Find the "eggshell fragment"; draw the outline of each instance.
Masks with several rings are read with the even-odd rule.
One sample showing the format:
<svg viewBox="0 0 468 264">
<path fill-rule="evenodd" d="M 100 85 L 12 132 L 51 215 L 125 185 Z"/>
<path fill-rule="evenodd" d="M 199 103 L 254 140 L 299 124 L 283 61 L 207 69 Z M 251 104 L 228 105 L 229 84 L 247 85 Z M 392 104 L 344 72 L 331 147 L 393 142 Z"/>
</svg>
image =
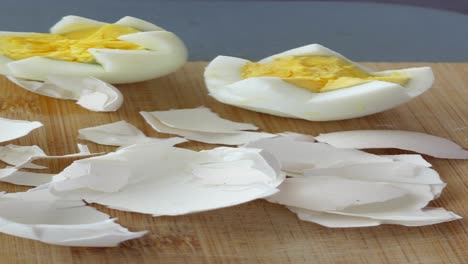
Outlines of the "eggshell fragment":
<svg viewBox="0 0 468 264">
<path fill-rule="evenodd" d="M 10 144 L 6 146 L 0 146 L 0 160 L 8 164 L 17 166 L 22 164 L 26 163 L 22 168 L 38 169 L 42 169 L 46 168 L 46 167 L 26 162 L 32 157 L 42 157 L 47 156 L 45 152 L 42 149 L 35 145 L 33 146 L 19 146 Z"/>
<path fill-rule="evenodd" d="M 259 63 L 267 63 L 276 58 L 292 56 L 334 56 L 339 57 L 374 75 L 384 76 L 394 73 L 409 77 L 409 82 L 403 86 L 393 83 L 376 80 L 346 88 L 320 93 L 315 93 L 284 81 L 280 78 L 274 77 L 256 77 L 243 79 L 241 74 L 242 68 L 249 61 L 235 57 L 219 56 L 209 63 L 204 74 L 206 85 L 210 95 L 220 102 L 259 112 L 280 116 L 304 119 L 312 121 L 319 121 L 340 120 L 364 116 L 384 111 L 405 103 L 429 89 L 434 81 L 434 76 L 430 67 L 425 67 L 377 72 L 373 72 L 335 52 L 318 44 L 312 44 L 274 55 L 259 61 Z"/>
<path fill-rule="evenodd" d="M 130 232 L 125 228 L 115 223 L 115 219 L 109 219 L 108 215 L 100 212 L 93 208 L 78 200 L 60 200 L 53 196 L 46 190 L 39 191 L 7 194 L 0 195 L 0 232 L 7 234 L 39 241 L 50 244 L 66 246 L 95 247 L 111 247 L 116 246 L 121 242 L 143 236 L 147 232 Z"/>
<path fill-rule="evenodd" d="M 125 121 L 116 122 L 94 127 L 84 128 L 79 130 L 79 139 L 87 140 L 99 144 L 115 146 L 126 146 L 139 143 L 143 143 L 158 140 L 157 138 L 152 138 L 148 137 L 141 131 L 137 128 L 131 124 Z"/>
<path fill-rule="evenodd" d="M 413 151 L 439 158 L 456 159 L 468 159 L 468 151 L 451 141 L 447 139 L 435 136 L 417 132 L 392 130 L 356 130 L 354 131 L 345 131 L 321 134 L 315 138 L 317 141 L 324 142 L 339 148 L 355 148 L 359 149 L 378 148 L 394 148 Z"/>
<path fill-rule="evenodd" d="M 87 49 L 97 63 L 82 63 L 51 59 L 43 57 L 33 57 L 20 60 L 12 60 L 0 54 L 0 74 L 9 75 L 30 80 L 45 81 L 49 75 L 59 75 L 81 77 L 93 77 L 112 84 L 138 82 L 156 78 L 170 73 L 178 69 L 186 62 L 188 56 L 186 46 L 176 35 L 148 22 L 132 17 L 124 17 L 116 22 L 116 24 L 132 27 L 142 31 L 133 34 L 121 35 L 118 39 L 142 46 L 145 49 L 139 50 L 101 49 L 93 48 Z M 60 34 L 71 32 L 76 30 L 105 25 L 106 23 L 75 16 L 66 16 L 51 28 L 51 33 Z M 3 35 L 26 34 L 17 32 L 3 32 Z"/>
<path fill-rule="evenodd" d="M 57 76 L 49 75 L 44 82 L 27 80 L 10 76 L 7 76 L 8 79 L 19 86 L 29 91 L 54 98 L 63 99 L 76 100 L 79 105 L 91 111 L 104 112 L 115 111 L 119 109 L 123 102 L 123 96 L 117 88 L 105 82 L 95 78 L 87 77 Z"/>
<path fill-rule="evenodd" d="M 181 139 L 175 138 L 121 148 L 115 152 L 102 156 L 76 161 L 57 176 L 49 185 L 50 190 L 55 194 L 63 197 L 81 199 L 121 210 L 151 214 L 155 216 L 164 215 L 178 215 L 232 206 L 271 195 L 277 191 L 276 187 L 283 181 L 284 176 L 269 165 L 265 159 L 259 154 L 260 150 L 251 149 L 221 148 L 197 152 L 173 147 L 174 144 L 180 143 Z"/>
<path fill-rule="evenodd" d="M 298 133 L 290 132 L 282 132 L 284 133 L 279 133 L 276 135 L 280 136 L 285 137 L 289 140 L 299 141 L 310 142 L 316 142 L 315 138 L 313 136 L 309 135 L 302 134 Z"/>
<path fill-rule="evenodd" d="M 401 154 L 397 155 L 380 155 L 384 157 L 390 158 L 395 161 L 399 161 L 409 163 L 426 167 L 431 167 L 432 165 L 424 159 L 421 155 L 417 154 Z"/>
<path fill-rule="evenodd" d="M 365 181 L 395 182 L 419 184 L 444 184 L 439 175 L 435 170 L 426 167 L 404 162 L 388 162 L 384 163 L 354 164 L 340 167 L 328 168 L 318 168 L 306 170 L 302 174 L 307 177 L 322 176 L 336 176 Z"/>
<path fill-rule="evenodd" d="M 97 155 L 101 153 L 97 153 L 91 154 L 86 145 L 78 144 L 79 153 L 71 154 L 60 156 L 48 156 L 42 149 L 37 146 L 18 146 L 14 145 L 0 146 L 0 160 L 11 165 L 15 165 L 15 167 L 8 167 L 0 169 L 0 181 L 7 182 L 19 185 L 34 186 L 38 186 L 50 182 L 55 174 L 39 173 L 20 171 L 20 169 L 28 168 L 29 169 L 44 169 L 48 167 L 38 165 L 33 163 L 34 160 L 41 159 L 55 159 L 86 156 Z"/>
<path fill-rule="evenodd" d="M 341 149 L 322 143 L 316 143 L 309 141 L 305 141 L 296 134 L 284 134 L 281 136 L 258 140 L 244 145 L 247 147 L 261 149 L 271 154 L 280 162 L 282 170 L 287 172 L 298 173 L 311 168 L 320 168 L 336 166 L 342 166 L 352 164 L 383 162 L 391 162 L 392 159 L 352 149 Z"/>
<path fill-rule="evenodd" d="M 365 181 L 377 182 L 396 183 L 422 184 L 429 186 L 435 198 L 439 197 L 446 185 L 440 178 L 439 174 L 434 170 L 423 166 L 402 162 L 388 162 L 384 163 L 379 163 L 357 164 L 331 168 L 322 168 L 305 170 L 301 176 L 309 177 L 320 176 L 338 176 L 344 178 Z"/>
<path fill-rule="evenodd" d="M 39 186 L 46 183 L 50 182 L 52 178 L 55 174 L 41 173 L 37 173 L 21 171 L 13 167 L 6 168 L 0 169 L 0 181 L 14 184 L 18 185 L 31 186 Z"/>
<path fill-rule="evenodd" d="M 42 126 L 42 123 L 36 121 L 30 122 L 32 121 L 18 120 L 13 120 L 0 117 L 0 143 L 3 142 L 8 141 L 22 137 L 28 134 L 33 130 Z"/>
<path fill-rule="evenodd" d="M 334 212 L 322 212 L 293 207 L 287 207 L 293 212 L 297 214 L 298 218 L 304 221 L 308 221 L 328 227 L 333 228 L 367 227 L 376 226 L 383 224 L 391 224 L 409 226 L 422 226 L 436 224 L 460 219 L 461 217 L 450 211 L 448 211 L 442 208 L 426 208 L 418 211 L 410 212 L 399 212 L 391 214 L 371 215 L 371 216 L 364 214 L 354 214 Z"/>
<path fill-rule="evenodd" d="M 167 126 L 180 129 L 214 133 L 237 133 L 243 130 L 257 130 L 258 128 L 254 125 L 246 123 L 239 123 L 224 119 L 220 117 L 208 108 L 204 107 L 198 107 L 200 108 L 186 109 L 178 109 L 166 111 L 154 111 L 150 113 L 162 123 Z"/>
<path fill-rule="evenodd" d="M 45 155 L 28 155 L 26 160 L 26 156 L 22 158 L 24 158 L 21 163 L 17 164 L 15 168 L 19 169 L 28 168 L 44 168 L 46 167 L 35 165 L 37 164 L 31 163 L 35 160 L 42 159 L 58 159 L 67 158 L 82 157 L 100 155 L 103 153 L 91 153 L 86 145 L 78 144 L 78 146 L 79 152 L 77 153 L 62 155 L 55 155 L 51 156 Z"/>
<path fill-rule="evenodd" d="M 430 186 L 397 183 L 375 182 L 348 179 L 343 177 L 335 176 L 315 176 L 304 178 L 299 177 L 287 178 L 279 187 L 279 192 L 267 198 L 268 201 L 294 207 L 298 207 L 310 210 L 323 211 L 336 211 L 351 212 L 358 211 L 374 207 L 378 207 L 382 210 L 398 206 L 407 209 L 418 209 L 423 207 L 435 197 Z"/>
<path fill-rule="evenodd" d="M 146 112 L 142 111 L 140 113 L 147 123 L 158 132 L 178 135 L 191 140 L 212 144 L 239 145 L 243 144 L 263 138 L 273 137 L 273 134 L 260 132 L 242 131 L 247 130 L 258 129 L 254 125 L 229 121 L 221 118 L 207 108 L 197 108 L 193 109 L 186 109 L 163 111 Z"/>
<path fill-rule="evenodd" d="M 459 219 L 459 216 L 442 208 L 431 209 L 426 207 L 429 202 L 439 197 L 446 184 L 440 178 L 438 173 L 419 155 L 391 155 L 379 156 L 352 149 L 339 148 L 323 143 L 316 143 L 310 136 L 292 133 L 282 133 L 278 137 L 259 140 L 245 145 L 249 147 L 258 148 L 270 154 L 278 160 L 282 170 L 292 177 L 285 180 L 279 187 L 280 191 L 266 198 L 268 201 L 285 205 L 301 219 L 330 227 L 355 227 L 374 226 L 382 224 L 397 224 L 409 226 L 416 226 L 434 224 Z"/>
<path fill-rule="evenodd" d="M 301 220 L 317 223 L 329 227 L 355 227 L 376 226 L 382 224 L 396 224 L 410 226 L 417 226 L 433 224 L 460 219 L 460 216 L 441 208 L 426 208 L 427 204 L 439 195 L 443 187 L 439 179 L 411 178 L 411 183 L 406 179 L 396 179 L 402 175 L 395 175 L 386 181 L 385 177 L 379 177 L 376 182 L 364 177 L 357 177 L 351 178 L 346 176 L 347 171 L 333 168 L 336 176 L 328 176 L 310 175 L 303 177 L 286 179 L 280 186 L 280 192 L 268 197 L 268 201 L 287 205 L 290 210 L 296 213 Z M 434 191 L 432 184 L 442 186 L 439 190 Z M 328 169 L 317 169 L 317 175 L 320 170 L 324 171 Z M 321 175 L 329 175 L 327 172 Z M 358 175 L 356 170 L 354 175 Z"/>
</svg>

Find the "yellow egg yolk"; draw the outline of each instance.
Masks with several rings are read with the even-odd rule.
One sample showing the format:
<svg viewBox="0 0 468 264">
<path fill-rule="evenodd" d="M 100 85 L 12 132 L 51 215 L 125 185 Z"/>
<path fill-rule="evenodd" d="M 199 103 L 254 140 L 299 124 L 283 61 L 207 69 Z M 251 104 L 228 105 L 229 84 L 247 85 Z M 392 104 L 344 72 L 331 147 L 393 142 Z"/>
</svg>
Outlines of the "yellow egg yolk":
<svg viewBox="0 0 468 264">
<path fill-rule="evenodd" d="M 274 59 L 272 62 L 264 64 L 251 62 L 246 63 L 241 70 L 241 74 L 243 79 L 254 77 L 277 77 L 297 86 L 315 92 L 325 92 L 353 86 L 376 80 L 395 83 L 400 85 L 404 85 L 408 82 L 409 78 L 397 73 L 393 73 L 386 76 L 376 76 L 368 73 L 351 63 L 341 58 L 330 56 L 288 56 Z"/>
<path fill-rule="evenodd" d="M 88 51 L 89 48 L 117 49 L 126 50 L 139 50 L 144 48 L 138 45 L 117 39 L 119 36 L 139 32 L 141 32 L 133 28 L 114 24 L 107 24 L 107 25 L 80 30 L 63 34 L 49 34 L 35 33 L 23 35 L 18 35 L 0 36 L 0 54 L 4 55 L 14 60 L 19 60 L 28 58 L 38 56 L 59 60 L 89 63 L 95 63 L 94 58 Z"/>
</svg>

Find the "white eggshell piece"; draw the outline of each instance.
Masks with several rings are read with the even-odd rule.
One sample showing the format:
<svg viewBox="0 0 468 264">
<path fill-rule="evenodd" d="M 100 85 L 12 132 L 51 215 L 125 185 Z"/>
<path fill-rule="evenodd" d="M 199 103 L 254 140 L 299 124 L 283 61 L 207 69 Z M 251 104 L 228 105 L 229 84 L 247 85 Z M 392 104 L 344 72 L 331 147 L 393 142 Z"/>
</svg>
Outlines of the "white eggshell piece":
<svg viewBox="0 0 468 264">
<path fill-rule="evenodd" d="M 442 208 L 426 208 L 419 211 L 403 212 L 398 212 L 391 214 L 376 216 L 369 216 L 365 214 L 348 214 L 333 212 L 324 212 L 316 211 L 293 207 L 287 207 L 293 212 L 297 214 L 298 218 L 304 221 L 308 221 L 328 227 L 333 228 L 367 227 L 376 226 L 383 224 L 389 224 L 409 226 L 422 226 L 436 224 L 460 219 L 461 217 L 450 211 L 448 211 Z"/>
<path fill-rule="evenodd" d="M 6 168 L 0 169 L 0 181 L 14 184 L 18 185 L 29 186 L 39 186 L 43 184 L 50 182 L 52 178 L 55 174 L 42 173 L 38 173 L 30 172 L 20 171 L 13 167 Z"/>
<path fill-rule="evenodd" d="M 315 138 L 311 135 L 302 134 L 293 132 L 281 132 L 283 133 L 278 133 L 278 136 L 281 136 L 286 138 L 286 140 L 290 140 L 308 142 L 312 142 L 310 143 L 316 142 Z"/>
<path fill-rule="evenodd" d="M 26 163 L 22 168 L 39 169 L 43 169 L 47 167 L 38 165 L 31 163 L 27 163 L 31 157 L 42 157 L 47 156 L 45 152 L 39 147 L 35 145 L 33 146 L 19 146 L 10 144 L 6 146 L 0 146 L 0 160 L 8 164 L 17 166 Z"/>
<path fill-rule="evenodd" d="M 418 226 L 434 224 L 459 219 L 459 216 L 442 208 L 426 208 L 427 204 L 441 194 L 445 184 L 440 178 L 437 172 L 429 168 L 424 160 L 416 155 L 396 156 L 389 155 L 388 158 L 404 160 L 402 161 L 378 162 L 358 164 L 352 164 L 336 167 L 315 168 L 307 170 L 293 178 L 287 178 L 279 187 L 279 192 L 267 198 L 268 201 L 286 205 L 292 211 L 296 213 L 301 220 L 313 222 L 329 227 L 353 227 L 376 226 L 382 224 L 396 224 L 408 226 Z M 412 163 L 403 161 L 409 159 Z"/>
<path fill-rule="evenodd" d="M 314 121 L 323 121 L 347 119 L 364 116 L 387 110 L 409 101 L 430 88 L 434 80 L 432 70 L 427 67 L 377 72 L 376 75 L 386 75 L 396 72 L 408 77 L 410 81 L 403 87 L 394 83 L 379 81 L 372 81 L 351 87 L 320 93 L 315 93 L 286 82 L 276 77 L 259 77 L 242 79 L 241 68 L 249 61 L 242 59 L 224 56 L 217 56 L 207 67 L 204 75 L 206 85 L 211 96 L 222 102 L 251 110 L 280 116 L 298 118 Z M 373 73 L 362 66 L 347 59 L 341 55 L 317 44 L 313 44 L 274 55 L 259 62 L 267 63 L 276 58 L 287 56 L 304 56 L 311 55 L 336 56 L 347 60 L 363 70 Z"/>
<path fill-rule="evenodd" d="M 222 148 L 198 152 L 172 147 L 182 139 L 176 139 L 167 140 L 129 146 L 103 156 L 77 161 L 63 171 L 49 185 L 50 190 L 56 195 L 81 199 L 121 210 L 151 214 L 156 216 L 163 215 L 177 215 L 209 210 L 231 206 L 268 196 L 276 192 L 276 187 L 284 180 L 284 175 L 280 174 L 259 154 L 260 150 L 250 149 Z"/>
<path fill-rule="evenodd" d="M 37 165 L 31 162 L 35 161 L 33 160 L 44 159 L 52 159 L 73 158 L 87 157 L 91 156 L 100 155 L 103 153 L 91 153 L 86 145 L 78 144 L 78 146 L 79 152 L 77 153 L 62 155 L 55 155 L 51 156 L 45 155 L 37 155 L 39 156 L 32 155 L 28 155 L 26 160 L 26 155 L 20 164 L 16 164 L 16 168 L 18 169 L 29 168 L 34 168 L 36 169 L 45 167 Z"/>
<path fill-rule="evenodd" d="M 267 198 L 268 201 L 285 205 L 318 211 L 337 211 L 354 213 L 371 210 L 389 210 L 395 207 L 402 208 L 406 210 L 417 209 L 423 208 L 435 197 L 430 186 L 426 185 L 363 181 L 359 180 L 348 179 L 344 177 L 334 176 L 316 176 L 303 178 L 302 177 L 288 178 L 279 186 L 279 192 Z"/>
<path fill-rule="evenodd" d="M 426 167 L 432 167 L 432 165 L 424 159 L 421 155 L 417 154 L 401 154 L 397 155 L 380 155 L 384 157 L 393 159 L 394 161 L 398 161 L 410 163 Z"/>
<path fill-rule="evenodd" d="M 0 117 L 0 143 L 16 139 L 27 135 L 33 130 L 42 126 L 42 123 L 36 121 L 16 120 L 8 119 Z"/>
<path fill-rule="evenodd" d="M 6 77 L 11 81 L 23 88 L 29 91 L 51 97 L 61 99 L 76 100 L 79 105 L 91 111 L 103 112 L 114 111 L 118 110 L 123 103 L 123 96 L 117 88 L 105 82 L 95 78 L 87 77 L 75 77 L 69 76 L 49 75 L 44 82 L 27 80 L 10 76 Z"/>
<path fill-rule="evenodd" d="M 76 200 L 60 200 L 48 193 L 47 189 L 40 191 L 6 194 L 0 195 L 0 232 L 11 235 L 39 241 L 50 244 L 66 246 L 93 247 L 111 247 L 116 246 L 121 242 L 143 236 L 147 232 L 131 232 L 118 224 L 106 214 L 102 213 L 91 207 L 86 206 L 82 201 Z"/>
<path fill-rule="evenodd" d="M 200 108 L 186 109 L 177 109 L 166 111 L 154 111 L 150 113 L 165 125 L 174 128 L 201 132 L 220 133 L 238 133 L 243 130 L 257 130 L 258 128 L 253 124 L 233 122 L 222 118 L 208 108 L 204 107 L 198 107 Z"/>
<path fill-rule="evenodd" d="M 194 117 L 198 121 L 198 125 L 192 121 L 187 121 L 195 126 L 188 129 L 177 128 L 175 125 L 180 125 L 184 127 L 191 127 L 181 121 L 179 113 L 176 113 L 176 122 L 171 121 L 174 116 L 171 114 L 162 116 L 173 126 L 169 126 L 160 121 L 158 118 L 159 113 L 153 114 L 155 112 L 140 112 L 140 113 L 147 123 L 154 129 L 159 132 L 173 134 L 181 136 L 187 139 L 211 144 L 240 145 L 263 138 L 273 137 L 273 134 L 258 132 L 232 130 L 233 125 L 237 127 L 253 128 L 254 126 L 248 124 L 236 123 L 221 119 L 218 116 L 216 119 L 212 116 L 207 120 Z M 222 131 L 229 131 L 228 133 L 224 132 L 223 133 L 215 132 L 206 132 L 207 130 Z M 218 126 L 214 127 L 211 121 L 215 121 Z M 206 131 L 199 131 L 196 129 L 201 129 Z M 167 117 L 171 117 L 168 120 Z"/>
<path fill-rule="evenodd" d="M 93 127 L 84 128 L 79 130 L 79 139 L 91 141 L 98 144 L 114 146 L 126 146 L 139 143 L 143 143 L 153 141 L 159 139 L 155 138 L 147 137 L 144 133 L 137 128 L 131 124 L 125 121 L 119 121 L 117 122 L 111 123 L 99 126 Z"/>
<path fill-rule="evenodd" d="M 468 151 L 455 143 L 447 139 L 423 133 L 407 131 L 389 130 L 357 130 L 353 131 L 345 131 L 321 134 L 315 138 L 317 141 L 324 142 L 339 148 L 354 148 L 361 149 L 384 148 L 394 148 L 412 151 L 432 156 L 437 158 L 456 159 L 468 159 Z"/>
<path fill-rule="evenodd" d="M 93 77 L 111 83 L 128 83 L 148 80 L 168 74 L 178 69 L 186 62 L 188 55 L 185 45 L 176 35 L 148 22 L 132 17 L 123 17 L 116 24 L 133 27 L 143 31 L 120 36 L 119 39 L 139 45 L 146 49 L 140 50 L 100 49 L 91 48 L 87 51 L 92 54 L 97 63 L 82 63 L 52 59 L 41 57 L 33 57 L 20 60 L 10 60 L 4 56 L 0 57 L 0 73 L 30 80 L 44 81 L 51 75 L 59 75 L 81 77 Z M 64 33 L 108 24 L 97 21 L 75 16 L 66 16 L 51 29 L 52 33 Z M 11 34 L 25 34 L 15 32 Z"/>
<path fill-rule="evenodd" d="M 364 181 L 387 182 L 412 183 L 415 184 L 444 184 L 439 175 L 435 170 L 426 167 L 404 162 L 387 162 L 383 163 L 354 164 L 341 167 L 327 168 L 316 168 L 303 171 L 303 175 L 307 177 L 322 176 L 337 176 Z"/>
<path fill-rule="evenodd" d="M 246 144 L 246 147 L 262 149 L 262 150 L 271 154 L 280 162 L 282 170 L 287 172 L 300 173 L 306 169 L 348 165 L 352 164 L 386 162 L 391 162 L 391 159 L 353 149 L 341 149 L 333 147 L 327 144 L 301 140 L 297 134 L 290 135 L 286 134 L 285 135 L 272 138 L 268 138 L 259 140 Z"/>
</svg>

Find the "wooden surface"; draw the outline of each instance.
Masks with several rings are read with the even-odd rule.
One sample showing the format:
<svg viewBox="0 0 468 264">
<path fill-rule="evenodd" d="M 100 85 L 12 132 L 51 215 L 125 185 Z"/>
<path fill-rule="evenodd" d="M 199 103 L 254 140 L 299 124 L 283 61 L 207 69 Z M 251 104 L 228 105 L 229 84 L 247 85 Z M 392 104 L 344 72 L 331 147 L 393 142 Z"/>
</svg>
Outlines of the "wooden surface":
<svg viewBox="0 0 468 264">
<path fill-rule="evenodd" d="M 314 224 L 300 221 L 284 207 L 262 201 L 256 201 L 230 208 L 178 217 L 158 217 L 112 210 L 97 206 L 101 210 L 119 219 L 120 223 L 132 230 L 150 230 L 149 234 L 143 238 L 126 242 L 116 248 L 73 248 L 49 245 L 31 240 L 0 234 L 0 263 L 9 263 L 226 263 L 468 263 L 467 222 L 463 220 L 425 227 L 380 226 L 371 228 L 331 229 Z M 49 154 L 65 154 L 77 151 L 76 146 L 78 129 L 123 120 L 129 121 L 150 136 L 168 137 L 152 130 L 139 115 L 138 111 L 167 110 L 173 108 L 186 108 L 206 105 L 222 116 L 231 120 L 254 123 L 266 132 L 292 131 L 315 135 L 319 133 L 355 129 L 398 129 L 424 132 L 450 139 L 468 148 L 468 64 L 432 64 L 437 81 L 431 90 L 415 100 L 390 111 L 362 118 L 337 122 L 311 122 L 271 116 L 224 105 L 207 96 L 203 83 L 202 74 L 205 63 L 194 61 L 170 76 L 146 82 L 118 86 L 126 98 L 122 108 L 114 113 L 97 113 L 88 111 L 70 101 L 57 100 L 33 94 L 13 85 L 0 75 L 0 117 L 41 121 L 45 126 L 25 137 L 12 142 L 21 145 L 37 144 Z M 441 197 L 432 204 L 452 210 L 464 217 L 468 217 L 467 181 L 468 175 L 468 161 L 462 161 L 427 158 L 448 184 Z M 371 63 L 366 65 L 379 69 L 387 69 L 426 65 L 415 63 Z M 50 172 L 55 173 L 64 168 L 71 161 L 49 161 Z M 23 191 L 27 188 L 0 182 L 0 191 Z M 114 149 L 86 142 L 93 151 L 110 151 Z M 196 149 L 211 147 L 200 143 L 190 142 L 181 146 Z M 402 153 L 397 151 L 378 151 L 391 154 Z"/>
</svg>

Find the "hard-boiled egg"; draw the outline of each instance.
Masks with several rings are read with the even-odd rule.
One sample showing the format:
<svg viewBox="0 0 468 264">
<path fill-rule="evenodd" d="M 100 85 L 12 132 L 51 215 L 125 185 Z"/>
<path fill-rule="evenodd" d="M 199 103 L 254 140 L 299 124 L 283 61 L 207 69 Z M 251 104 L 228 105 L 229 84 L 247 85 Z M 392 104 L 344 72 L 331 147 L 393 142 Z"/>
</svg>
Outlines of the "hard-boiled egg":
<svg viewBox="0 0 468 264">
<path fill-rule="evenodd" d="M 50 29 L 50 34 L 13 32 L 0 32 L 0 74 L 9 75 L 16 77 L 42 81 L 46 80 L 48 75 L 57 75 L 87 77 L 94 77 L 110 83 L 127 83 L 147 80 L 162 76 L 174 71 L 183 65 L 187 59 L 187 50 L 183 42 L 174 34 L 146 21 L 131 17 L 125 17 L 112 24 L 105 23 L 77 16 L 66 16 Z"/>
<path fill-rule="evenodd" d="M 280 116 L 297 118 L 315 121 L 339 120 L 364 116 L 384 111 L 409 101 L 429 89 L 434 81 L 434 77 L 431 68 L 425 67 L 383 71 L 377 72 L 371 71 L 335 52 L 318 44 L 311 44 L 268 57 L 256 63 L 243 59 L 233 57 L 219 56 L 209 63 L 204 74 L 206 85 L 211 96 L 224 103 L 256 111 Z"/>
</svg>

